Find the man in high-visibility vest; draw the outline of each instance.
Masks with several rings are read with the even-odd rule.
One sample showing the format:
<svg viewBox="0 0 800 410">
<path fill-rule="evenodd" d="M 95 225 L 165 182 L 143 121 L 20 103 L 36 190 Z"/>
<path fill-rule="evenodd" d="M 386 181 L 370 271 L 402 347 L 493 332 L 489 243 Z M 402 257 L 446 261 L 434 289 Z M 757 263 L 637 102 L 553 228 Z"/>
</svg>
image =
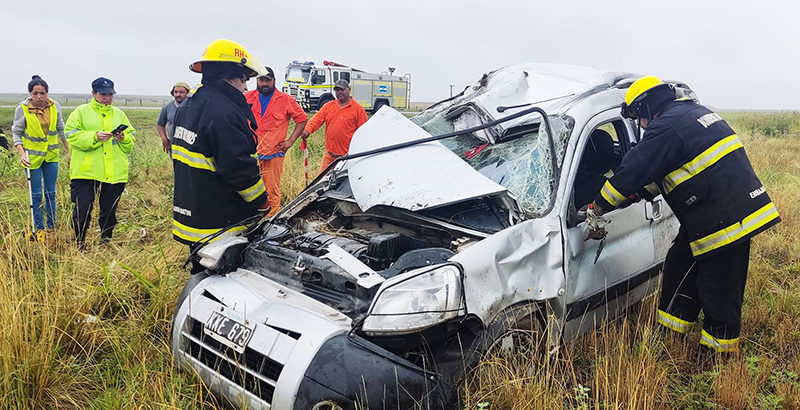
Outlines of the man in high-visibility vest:
<svg viewBox="0 0 800 410">
<path fill-rule="evenodd" d="M 243 94 L 248 78 L 265 73 L 264 65 L 236 42 L 221 39 L 213 42 L 207 47 L 200 60 L 190 66 L 191 70 L 202 74 L 202 86 L 177 109 L 172 147 L 174 171 L 173 236 L 177 241 L 189 245 L 191 251 L 214 239 L 244 232 L 248 226 L 269 210 L 268 196 L 261 177 L 255 156 L 256 152 L 255 119 Z M 192 274 L 203 270 L 201 266 L 193 259 Z"/>
<path fill-rule="evenodd" d="M 654 76 L 645 76 L 632 83 L 627 91 L 622 108 L 623 116 L 638 120 L 641 128 L 646 130 L 640 142 L 624 157 L 620 166 L 605 184 L 587 212 L 587 220 L 590 227 L 589 237 L 602 238 L 602 232 L 596 232 L 600 215 L 620 205 L 637 192 L 661 193 L 681 224 L 678 235 L 668 253 L 664 265 L 662 291 L 658 312 L 658 323 L 682 335 L 697 321 L 700 310 L 705 312 L 700 342 L 703 350 L 723 353 L 737 350 L 741 327 L 741 311 L 749 261 L 750 238 L 781 221 L 777 211 L 751 166 L 740 139 L 722 117 L 690 99 L 677 99 L 673 87 Z"/>
</svg>

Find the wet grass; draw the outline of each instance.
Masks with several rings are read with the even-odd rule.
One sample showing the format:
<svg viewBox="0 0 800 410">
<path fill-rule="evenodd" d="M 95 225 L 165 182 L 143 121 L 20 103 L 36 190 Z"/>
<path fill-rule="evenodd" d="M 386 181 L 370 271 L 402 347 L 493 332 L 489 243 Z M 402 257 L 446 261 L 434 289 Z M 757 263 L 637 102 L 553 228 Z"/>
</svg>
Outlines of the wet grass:
<svg viewBox="0 0 800 410">
<path fill-rule="evenodd" d="M 177 372 L 170 363 L 169 332 L 175 299 L 189 274 L 180 268 L 187 250 L 171 239 L 172 168 L 154 128 L 158 110 L 127 110 L 138 137 L 131 159 L 131 178 L 117 211 L 120 222 L 111 245 L 97 246 L 96 219 L 90 233 L 91 248 L 85 253 L 77 252 L 67 223 L 71 209 L 67 168 L 62 163 L 57 187 L 58 229 L 42 244 L 26 242 L 22 235 L 29 221 L 27 187 L 17 158 L 0 152 L 0 324 L 0 408 L 27 409 L 40 408 L 75 409 L 168 408 L 181 409 L 219 408 L 219 404 L 190 372 Z M 545 408 L 594 409 L 723 409 L 799 409 L 800 401 L 800 243 L 794 239 L 800 225 L 800 113 L 771 114 L 738 113 L 729 118 L 744 140 L 746 150 L 781 214 L 784 222 L 754 239 L 743 316 L 742 352 L 724 364 L 700 365 L 697 356 L 698 327 L 691 331 L 688 342 L 660 337 L 655 332 L 653 300 L 638 305 L 630 313 L 563 347 L 556 355 L 547 358 L 528 353 L 512 358 L 487 358 L 467 379 L 460 390 L 467 409 L 522 409 Z M 287 154 L 282 199 L 286 202 L 304 188 L 303 156 L 298 143 Z M 309 178 L 316 174 L 323 151 L 321 131 L 310 138 Z M 0 123 L 10 140 L 11 108 L 1 108 Z"/>
</svg>

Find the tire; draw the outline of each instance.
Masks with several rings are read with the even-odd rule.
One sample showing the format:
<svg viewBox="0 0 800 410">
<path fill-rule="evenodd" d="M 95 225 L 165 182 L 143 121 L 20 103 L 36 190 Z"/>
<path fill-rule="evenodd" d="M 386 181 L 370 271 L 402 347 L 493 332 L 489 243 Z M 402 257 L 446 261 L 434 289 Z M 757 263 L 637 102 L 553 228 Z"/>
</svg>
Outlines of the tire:
<svg viewBox="0 0 800 410">
<path fill-rule="evenodd" d="M 318 111 L 328 102 L 333 100 L 334 99 L 330 94 L 326 94 L 322 96 L 321 96 L 319 100 L 318 99 L 317 111 Z"/>
<path fill-rule="evenodd" d="M 384 106 L 388 106 L 389 104 L 384 100 L 380 100 L 376 102 L 374 108 L 372 109 L 372 113 L 373 115 L 378 112 L 379 109 Z"/>
<path fill-rule="evenodd" d="M 485 354 L 503 357 L 528 357 L 546 352 L 547 341 L 545 328 L 545 320 L 541 307 L 534 303 L 525 303 L 508 309 L 499 315 L 492 323 L 488 330 L 491 341 L 485 351 Z"/>
</svg>

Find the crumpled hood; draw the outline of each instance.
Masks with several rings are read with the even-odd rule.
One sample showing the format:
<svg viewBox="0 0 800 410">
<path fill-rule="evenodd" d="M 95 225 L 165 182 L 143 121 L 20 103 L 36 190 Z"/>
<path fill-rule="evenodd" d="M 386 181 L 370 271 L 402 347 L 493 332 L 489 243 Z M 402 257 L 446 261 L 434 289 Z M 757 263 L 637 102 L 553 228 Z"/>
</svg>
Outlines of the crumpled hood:
<svg viewBox="0 0 800 410">
<path fill-rule="evenodd" d="M 438 142 L 430 142 L 348 161 L 346 167 L 354 197 L 361 209 L 365 211 L 377 205 L 386 205 L 414 211 L 437 207 L 481 197 L 496 195 L 510 195 L 505 188 L 482 175 L 451 151 Z M 354 133 L 348 154 L 355 154 L 382 147 L 431 137 L 428 133 L 401 114 L 388 107 L 384 107 Z"/>
</svg>

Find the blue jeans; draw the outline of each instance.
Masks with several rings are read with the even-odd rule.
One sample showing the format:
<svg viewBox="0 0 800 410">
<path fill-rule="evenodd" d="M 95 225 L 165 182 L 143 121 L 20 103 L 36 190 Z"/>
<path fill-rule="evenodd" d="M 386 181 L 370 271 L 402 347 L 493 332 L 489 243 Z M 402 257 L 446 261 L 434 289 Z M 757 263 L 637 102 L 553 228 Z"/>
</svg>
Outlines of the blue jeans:
<svg viewBox="0 0 800 410">
<path fill-rule="evenodd" d="M 39 230 L 44 229 L 43 215 L 41 209 L 43 196 L 42 191 L 42 185 L 44 182 L 44 202 L 45 212 L 47 216 L 47 229 L 53 229 L 55 225 L 55 218 L 56 192 L 55 188 L 58 172 L 58 162 L 43 162 L 39 169 L 30 169 L 31 181 L 31 194 L 33 206 L 34 229 Z"/>
</svg>

